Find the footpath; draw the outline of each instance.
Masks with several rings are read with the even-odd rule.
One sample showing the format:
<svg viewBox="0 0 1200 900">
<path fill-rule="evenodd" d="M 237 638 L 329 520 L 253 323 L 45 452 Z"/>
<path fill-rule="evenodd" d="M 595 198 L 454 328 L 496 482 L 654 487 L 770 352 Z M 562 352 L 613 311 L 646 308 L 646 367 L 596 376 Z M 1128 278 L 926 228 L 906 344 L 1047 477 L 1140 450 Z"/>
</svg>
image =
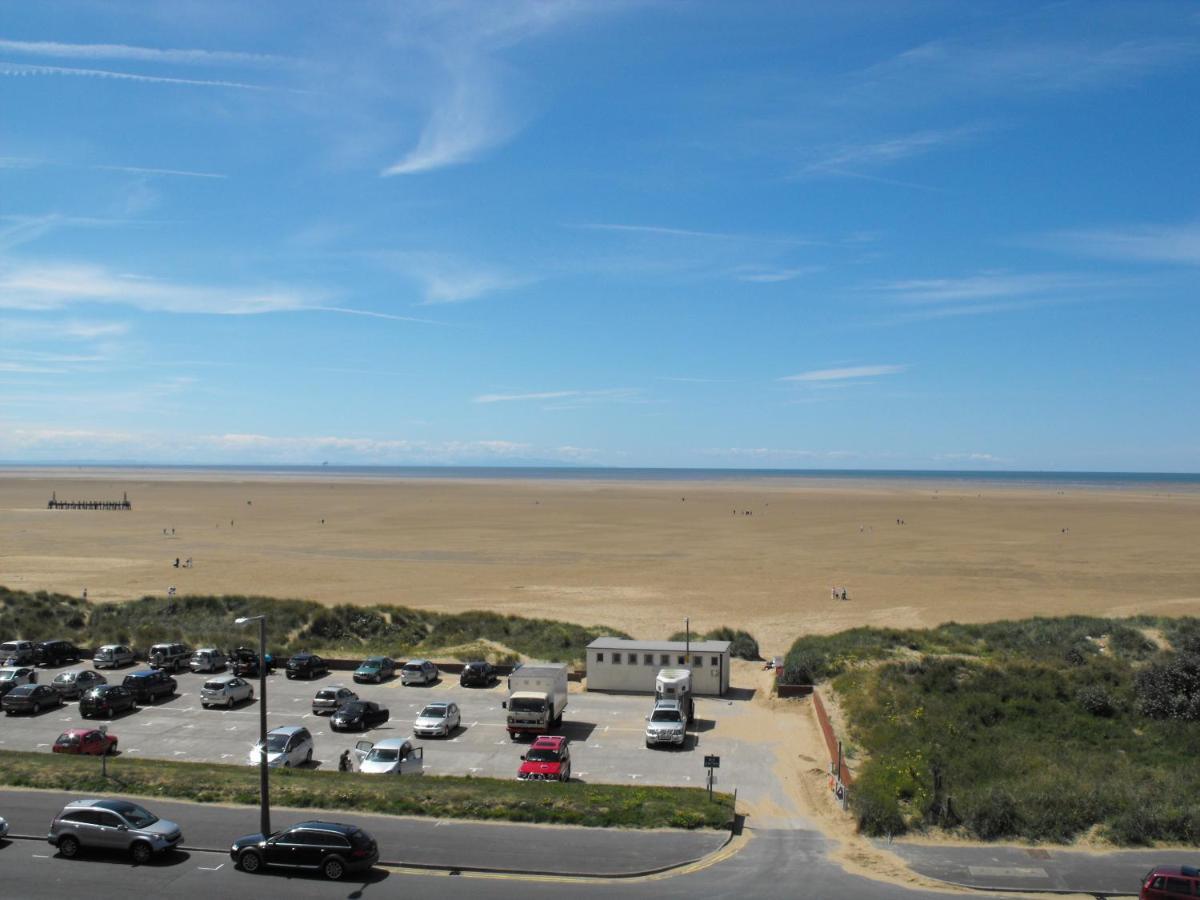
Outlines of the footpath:
<svg viewBox="0 0 1200 900">
<path fill-rule="evenodd" d="M 667 870 L 698 860 L 723 847 L 729 839 L 728 831 L 633 830 L 478 822 L 383 816 L 343 812 L 272 809 L 272 830 L 279 830 L 310 818 L 348 822 L 366 829 L 379 843 L 381 863 L 445 871 L 484 871 L 524 874 L 625 878 Z M 227 851 L 233 839 L 259 831 L 259 808 L 171 802 L 150 799 L 137 801 L 158 816 L 180 824 L 184 837 L 182 849 Z M 8 820 L 11 839 L 29 836 L 43 841 L 53 818 L 69 800 L 79 799 L 81 795 L 55 792 L 0 790 L 0 815 Z"/>
<path fill-rule="evenodd" d="M 955 885 L 991 892 L 1019 891 L 1090 895 L 1103 898 L 1138 895 L 1142 878 L 1157 865 L 1200 865 L 1200 850 L 1140 850 L 1097 853 L 999 845 L 966 847 L 926 845 L 903 842 L 875 841 L 876 845 L 899 856 L 917 873 Z"/>
</svg>

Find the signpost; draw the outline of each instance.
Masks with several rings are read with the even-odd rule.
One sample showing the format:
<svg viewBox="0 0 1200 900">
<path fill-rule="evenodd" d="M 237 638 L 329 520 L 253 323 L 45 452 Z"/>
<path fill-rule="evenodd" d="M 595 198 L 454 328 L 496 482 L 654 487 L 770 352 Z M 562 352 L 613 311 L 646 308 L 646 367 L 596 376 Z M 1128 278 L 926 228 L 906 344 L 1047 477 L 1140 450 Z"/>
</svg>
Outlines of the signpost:
<svg viewBox="0 0 1200 900">
<path fill-rule="evenodd" d="M 716 782 L 714 770 L 720 767 L 720 757 L 716 755 L 705 755 L 704 764 L 708 770 L 707 781 L 707 786 L 710 802 L 712 798 L 713 786 Z"/>
</svg>

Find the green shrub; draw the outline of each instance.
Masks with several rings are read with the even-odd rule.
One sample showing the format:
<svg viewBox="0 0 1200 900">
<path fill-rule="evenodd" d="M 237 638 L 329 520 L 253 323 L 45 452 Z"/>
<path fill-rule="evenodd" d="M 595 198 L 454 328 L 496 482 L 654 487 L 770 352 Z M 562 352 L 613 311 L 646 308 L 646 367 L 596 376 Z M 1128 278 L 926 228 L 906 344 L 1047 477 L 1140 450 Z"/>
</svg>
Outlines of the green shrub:
<svg viewBox="0 0 1200 900">
<path fill-rule="evenodd" d="M 721 641 L 729 641 L 731 645 L 730 652 L 732 657 L 753 661 L 758 661 L 762 659 L 758 642 L 755 638 L 746 631 L 733 629 L 727 626 L 723 626 L 706 632 L 702 635 L 696 632 L 690 635 L 692 641 L 708 640 Z M 677 642 L 683 642 L 689 638 L 688 632 L 676 632 L 667 639 Z"/>
<path fill-rule="evenodd" d="M 1139 711 L 1144 715 L 1157 719 L 1173 718 L 1194 721 L 1200 720 L 1200 655 L 1189 653 L 1170 654 L 1162 661 L 1151 665 L 1137 674 L 1135 681 L 1135 690 Z"/>
<path fill-rule="evenodd" d="M 1101 685 L 1095 684 L 1091 684 L 1082 686 L 1076 693 L 1076 698 L 1084 710 L 1095 716 L 1110 717 L 1114 715 L 1116 711 L 1115 701 L 1109 691 Z"/>
</svg>

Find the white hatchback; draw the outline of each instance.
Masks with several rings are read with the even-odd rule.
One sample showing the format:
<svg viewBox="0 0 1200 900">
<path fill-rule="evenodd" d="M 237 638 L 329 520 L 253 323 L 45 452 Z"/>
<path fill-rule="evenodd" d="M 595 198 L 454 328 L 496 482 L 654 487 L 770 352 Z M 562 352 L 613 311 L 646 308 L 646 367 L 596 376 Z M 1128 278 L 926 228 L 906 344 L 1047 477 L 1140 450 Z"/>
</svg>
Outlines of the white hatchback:
<svg viewBox="0 0 1200 900">
<path fill-rule="evenodd" d="M 456 703 L 450 702 L 435 702 L 425 706 L 414 721 L 413 728 L 414 734 L 420 737 L 449 737 L 452 732 L 459 727 L 461 720 L 459 709 Z"/>
<path fill-rule="evenodd" d="M 212 706 L 223 706 L 230 709 L 235 703 L 253 699 L 254 693 L 252 685 L 241 677 L 233 675 L 225 675 L 205 682 L 200 691 L 202 707 L 207 709 Z"/>
</svg>

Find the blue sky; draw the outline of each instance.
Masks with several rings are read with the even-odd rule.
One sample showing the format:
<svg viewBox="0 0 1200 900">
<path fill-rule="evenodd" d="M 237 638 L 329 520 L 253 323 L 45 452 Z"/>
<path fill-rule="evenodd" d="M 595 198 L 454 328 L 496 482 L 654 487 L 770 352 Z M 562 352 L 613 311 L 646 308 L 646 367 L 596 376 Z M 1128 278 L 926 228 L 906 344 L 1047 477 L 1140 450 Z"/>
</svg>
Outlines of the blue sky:
<svg viewBox="0 0 1200 900">
<path fill-rule="evenodd" d="M 0 460 L 114 460 L 164 463 L 499 464 L 527 461 L 642 466 L 1200 470 L 1197 276 L 1200 272 L 1200 6 L 1194 3 L 700 2 L 204 3 L 4 3 L 0 30 Z"/>
</svg>

